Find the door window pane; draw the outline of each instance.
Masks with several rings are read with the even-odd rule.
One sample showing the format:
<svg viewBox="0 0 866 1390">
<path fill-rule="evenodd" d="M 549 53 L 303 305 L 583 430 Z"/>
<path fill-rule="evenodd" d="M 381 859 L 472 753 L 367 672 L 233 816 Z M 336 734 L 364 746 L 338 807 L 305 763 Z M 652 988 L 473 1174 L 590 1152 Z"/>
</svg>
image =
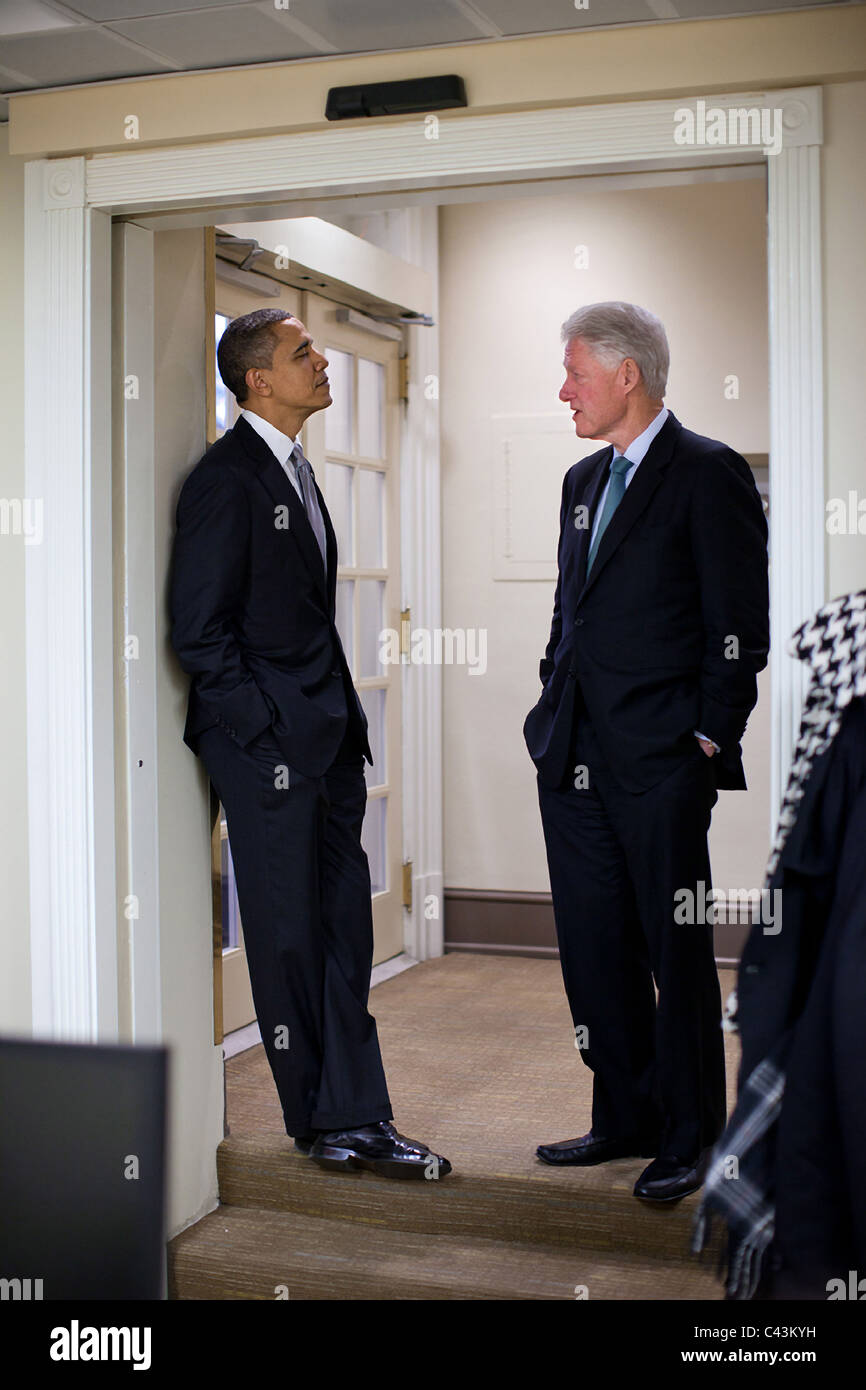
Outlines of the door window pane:
<svg viewBox="0 0 866 1390">
<path fill-rule="evenodd" d="M 337 628 L 351 673 L 354 678 L 354 608 L 353 604 L 354 580 L 337 580 L 335 600 L 335 619 Z"/>
<path fill-rule="evenodd" d="M 369 861 L 372 893 L 387 891 L 387 797 L 383 796 L 368 800 L 363 823 L 361 841 Z"/>
<path fill-rule="evenodd" d="M 222 904 L 222 950 L 237 949 L 240 945 L 240 913 L 234 869 L 228 836 L 225 834 L 221 836 L 221 882 Z M 225 822 L 221 807 L 221 827 Z"/>
<path fill-rule="evenodd" d="M 217 366 L 216 379 L 215 402 L 215 421 L 218 438 L 232 426 L 233 418 L 234 397 L 223 382 Z M 227 315 L 215 314 L 215 333 L 217 346 L 230 321 Z"/>
<path fill-rule="evenodd" d="M 369 787 L 381 785 L 387 782 L 385 724 L 386 689 L 366 689 L 358 692 L 368 720 L 368 735 L 373 761 L 372 767 L 365 761 L 365 773 Z"/>
<path fill-rule="evenodd" d="M 351 354 L 327 347 L 324 352 L 330 366 L 326 369 L 329 380 L 332 403 L 325 411 L 325 448 L 348 454 L 352 452 L 353 386 L 353 359 Z"/>
<path fill-rule="evenodd" d="M 362 457 L 383 458 L 383 414 L 384 392 L 384 365 L 359 356 L 358 363 L 358 452 Z"/>
<path fill-rule="evenodd" d="M 359 468 L 357 474 L 359 525 L 359 566 L 363 568 L 385 568 L 384 546 L 384 517 L 385 477 L 382 472 Z"/>
<path fill-rule="evenodd" d="M 351 466 L 327 461 L 325 472 L 325 494 L 328 510 L 333 524 L 337 542 L 338 556 L 338 563 L 345 565 L 354 565 L 353 543 L 352 500 L 353 470 Z"/>
<path fill-rule="evenodd" d="M 359 616 L 359 677 L 376 677 L 387 673 L 387 668 L 380 663 L 380 638 L 383 628 L 383 613 L 385 580 L 359 580 L 360 611 Z"/>
</svg>

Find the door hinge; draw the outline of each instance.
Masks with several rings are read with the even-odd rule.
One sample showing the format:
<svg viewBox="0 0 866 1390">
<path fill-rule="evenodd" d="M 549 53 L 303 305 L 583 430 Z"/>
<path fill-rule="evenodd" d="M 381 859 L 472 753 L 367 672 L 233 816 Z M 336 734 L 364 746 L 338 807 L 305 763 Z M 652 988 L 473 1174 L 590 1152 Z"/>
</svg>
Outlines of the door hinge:
<svg viewBox="0 0 866 1390">
<path fill-rule="evenodd" d="M 404 662 L 408 660 L 410 653 L 411 629 L 411 608 L 407 607 L 401 611 L 400 636 L 400 651 L 401 657 Z"/>
<path fill-rule="evenodd" d="M 401 401 L 409 402 L 409 394 L 410 357 L 408 355 L 398 358 L 399 377 L 398 380 L 398 394 Z"/>
<path fill-rule="evenodd" d="M 406 861 L 402 867 L 402 903 L 410 912 L 412 908 L 412 883 L 413 865 L 412 861 Z"/>
</svg>

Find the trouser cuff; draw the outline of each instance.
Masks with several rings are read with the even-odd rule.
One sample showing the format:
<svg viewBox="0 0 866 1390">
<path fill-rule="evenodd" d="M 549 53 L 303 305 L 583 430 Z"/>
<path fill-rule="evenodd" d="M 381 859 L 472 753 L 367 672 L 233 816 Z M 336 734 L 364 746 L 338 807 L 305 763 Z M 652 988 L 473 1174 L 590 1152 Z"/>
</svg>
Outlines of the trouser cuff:
<svg viewBox="0 0 866 1390">
<path fill-rule="evenodd" d="M 333 1131 L 358 1128 L 363 1125 L 393 1119 L 393 1113 L 389 1104 L 378 1108 L 359 1108 L 354 1111 L 332 1112 L 313 1112 L 311 1127 L 323 1131 Z"/>
</svg>

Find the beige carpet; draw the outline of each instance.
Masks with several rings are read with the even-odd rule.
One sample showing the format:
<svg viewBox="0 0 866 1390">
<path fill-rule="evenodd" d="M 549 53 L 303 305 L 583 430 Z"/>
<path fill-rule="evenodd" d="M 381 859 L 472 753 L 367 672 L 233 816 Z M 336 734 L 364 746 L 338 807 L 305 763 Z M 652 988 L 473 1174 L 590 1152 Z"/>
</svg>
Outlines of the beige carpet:
<svg viewBox="0 0 866 1390">
<path fill-rule="evenodd" d="M 397 1129 L 451 1158 L 455 1170 L 527 1176 L 545 1182 L 597 1180 L 607 1186 L 611 1167 L 561 1172 L 539 1163 L 534 1152 L 537 1144 L 581 1134 L 590 1128 L 592 1076 L 576 1049 L 558 961 L 455 953 L 418 965 L 375 988 L 370 995 L 370 1009 L 376 1018 Z M 285 1135 L 279 1101 L 262 1046 L 233 1057 L 226 1065 L 227 1109 L 231 1134 L 239 1137 L 265 1133 Z M 729 1109 L 733 1105 L 739 1053 L 737 1034 L 726 1034 Z M 734 971 L 719 972 L 723 1001 L 735 985 Z M 636 1164 L 627 1162 L 616 1169 L 631 1172 Z"/>
<path fill-rule="evenodd" d="M 698 1262 L 688 1250 L 697 1195 L 661 1209 L 637 1201 L 631 1189 L 646 1160 L 623 1160 L 588 1169 L 554 1169 L 535 1158 L 535 1145 L 580 1134 L 590 1128 L 591 1074 L 576 1049 L 557 961 L 466 955 L 461 952 L 419 965 L 377 987 L 371 994 L 398 1128 L 449 1157 L 455 1171 L 437 1183 L 398 1183 L 366 1173 L 330 1174 L 297 1154 L 284 1131 L 277 1096 L 261 1045 L 237 1056 L 225 1065 L 230 1135 L 219 1150 L 221 1208 L 172 1242 L 172 1297 L 272 1298 L 282 1269 L 295 1298 L 720 1298 L 710 1259 Z M 726 1035 L 729 1105 L 733 1102 L 738 1057 L 736 1035 Z M 733 972 L 720 972 L 723 1000 L 734 985 Z"/>
</svg>

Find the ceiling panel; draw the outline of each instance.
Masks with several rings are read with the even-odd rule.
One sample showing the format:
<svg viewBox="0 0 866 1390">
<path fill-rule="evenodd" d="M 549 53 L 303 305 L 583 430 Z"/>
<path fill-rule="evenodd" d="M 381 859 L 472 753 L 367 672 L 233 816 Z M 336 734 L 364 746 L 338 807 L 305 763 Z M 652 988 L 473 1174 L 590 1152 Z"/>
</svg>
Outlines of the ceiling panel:
<svg viewBox="0 0 866 1390">
<path fill-rule="evenodd" d="M 227 0 L 63 0 L 64 6 L 90 19 L 111 23 L 120 20 L 140 17 L 224 7 Z M 251 5 L 256 0 L 247 0 Z"/>
<path fill-rule="evenodd" d="M 75 25 L 78 21 L 70 16 L 66 16 L 40 0 L 2 0 L 0 7 L 0 36 L 35 33 L 47 30 L 55 30 Z"/>
<path fill-rule="evenodd" d="M 290 29 L 275 13 L 263 14 L 257 9 L 239 5 L 219 11 L 218 16 L 203 12 L 143 19 L 113 24 L 110 29 L 165 56 L 188 69 L 304 57 L 321 52 Z"/>
<path fill-rule="evenodd" d="M 150 56 L 137 51 L 102 29 L 77 27 L 57 34 L 4 40 L 0 43 L 0 65 L 26 75 L 37 85 L 46 85 L 93 81 L 106 78 L 134 76 L 171 70 L 169 66 Z"/>
<path fill-rule="evenodd" d="M 587 9 L 576 9 L 573 0 L 518 0 L 473 0 L 475 7 L 491 20 L 507 35 L 552 31 L 564 31 L 610 24 L 647 21 L 656 17 L 645 0 L 603 0 L 600 4 L 595 0 L 590 0 Z"/>
<path fill-rule="evenodd" d="M 351 0 L 291 0 L 289 15 L 321 35 L 341 52 L 354 52 L 381 49 L 397 49 L 477 39 L 487 32 L 448 0 Z"/>
</svg>

